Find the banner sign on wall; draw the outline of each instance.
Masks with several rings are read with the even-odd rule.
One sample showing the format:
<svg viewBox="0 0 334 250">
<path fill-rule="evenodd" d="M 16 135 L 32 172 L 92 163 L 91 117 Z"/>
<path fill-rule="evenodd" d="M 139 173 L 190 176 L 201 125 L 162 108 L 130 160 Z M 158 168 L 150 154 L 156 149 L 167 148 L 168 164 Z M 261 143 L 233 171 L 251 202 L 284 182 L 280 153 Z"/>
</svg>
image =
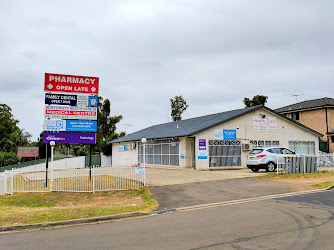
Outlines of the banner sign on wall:
<svg viewBox="0 0 334 250">
<path fill-rule="evenodd" d="M 38 157 L 39 155 L 39 148 L 37 147 L 18 147 L 18 156 L 19 158 L 26 157 Z"/>
<path fill-rule="evenodd" d="M 224 136 L 223 131 L 222 129 L 215 129 L 214 132 L 214 137 L 215 139 L 219 139 L 223 140 Z"/>
<path fill-rule="evenodd" d="M 44 122 L 44 131 L 62 131 L 83 132 L 96 132 L 97 128 L 97 121 L 90 121 L 70 120 L 52 120 L 46 119 Z"/>
<path fill-rule="evenodd" d="M 54 105 L 61 105 L 80 106 L 97 107 L 98 100 L 98 96 L 80 95 L 75 95 L 61 94 L 45 93 L 45 104 Z"/>
<path fill-rule="evenodd" d="M 199 150 L 206 150 L 206 139 L 199 139 Z"/>
<path fill-rule="evenodd" d="M 207 159 L 207 151 L 206 150 L 204 151 L 198 151 L 198 159 Z"/>
<path fill-rule="evenodd" d="M 236 130 L 225 130 L 224 128 L 223 132 L 223 136 L 224 140 L 236 140 Z"/>
<path fill-rule="evenodd" d="M 253 131 L 269 131 L 267 132 L 275 131 L 276 129 L 276 118 L 274 117 L 267 117 L 263 118 L 260 116 L 254 116 L 252 117 L 253 125 Z"/>
<path fill-rule="evenodd" d="M 120 151 L 127 151 L 128 150 L 128 146 L 126 145 L 119 145 L 118 147 L 117 145 L 117 150 Z"/>
<path fill-rule="evenodd" d="M 74 133 L 58 132 L 60 133 L 54 132 L 44 132 L 43 135 L 43 143 L 49 143 L 53 140 L 56 144 L 60 143 L 71 144 L 96 144 L 96 133 Z"/>
<path fill-rule="evenodd" d="M 82 76 L 68 75 L 59 74 L 45 73 L 44 91 L 49 92 L 69 92 L 73 93 L 92 94 L 98 94 L 99 86 L 99 78 L 97 77 Z"/>
<path fill-rule="evenodd" d="M 76 107 L 72 106 L 56 105 L 46 105 L 45 112 L 45 118 L 52 119 L 72 119 L 93 120 L 97 120 L 97 108 L 95 107 Z"/>
</svg>

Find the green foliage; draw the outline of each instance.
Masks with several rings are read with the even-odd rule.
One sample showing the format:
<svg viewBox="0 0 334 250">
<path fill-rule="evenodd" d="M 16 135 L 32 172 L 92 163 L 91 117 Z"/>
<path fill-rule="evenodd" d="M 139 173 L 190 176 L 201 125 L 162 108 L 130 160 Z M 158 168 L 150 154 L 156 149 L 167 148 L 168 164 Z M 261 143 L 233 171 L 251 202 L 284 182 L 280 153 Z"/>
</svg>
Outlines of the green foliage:
<svg viewBox="0 0 334 250">
<path fill-rule="evenodd" d="M 171 114 L 173 121 L 178 121 L 182 119 L 181 115 L 189 106 L 183 98 L 182 95 L 180 96 L 175 96 L 175 97 L 170 99 L 171 105 Z"/>
<path fill-rule="evenodd" d="M 30 142 L 29 141 L 31 135 L 23 130 L 24 129 L 21 129 L 17 126 L 19 122 L 18 120 L 14 119 L 11 108 L 7 105 L 5 104 L 0 104 L 0 151 L 11 152 L 17 152 L 17 147 L 20 146 L 28 146 Z"/>
<path fill-rule="evenodd" d="M 268 97 L 266 96 L 261 95 L 257 95 L 252 98 L 254 99 L 244 98 L 243 102 L 245 105 L 245 107 L 250 107 L 260 105 L 265 105 L 265 104 L 267 101 Z"/>
<path fill-rule="evenodd" d="M 125 136 L 125 132 L 123 131 L 119 133 L 119 134 L 115 132 L 106 139 L 103 143 L 101 147 L 101 149 L 104 155 L 108 155 L 107 156 L 112 154 L 112 144 L 110 143 L 109 142 L 118 138 Z"/>
<path fill-rule="evenodd" d="M 0 167 L 6 166 L 18 163 L 19 162 L 19 158 L 18 158 L 17 154 L 16 154 L 13 152 L 0 152 Z"/>
</svg>

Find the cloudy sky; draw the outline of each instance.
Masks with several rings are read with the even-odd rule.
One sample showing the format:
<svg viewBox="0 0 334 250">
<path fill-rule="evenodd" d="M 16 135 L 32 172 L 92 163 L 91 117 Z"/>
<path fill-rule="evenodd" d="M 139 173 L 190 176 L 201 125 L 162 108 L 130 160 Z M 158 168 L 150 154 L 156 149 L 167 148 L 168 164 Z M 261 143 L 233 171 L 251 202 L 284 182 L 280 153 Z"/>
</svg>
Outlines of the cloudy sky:
<svg viewBox="0 0 334 250">
<path fill-rule="evenodd" d="M 182 119 L 235 109 L 243 108 L 243 98 L 260 94 L 268 96 L 267 106 L 273 109 L 295 103 L 297 99 L 290 94 L 298 94 L 298 101 L 327 97 L 333 97 L 334 55 L 333 9 L 334 1 L 330 0 L 276 0 L 147 0 L 45 1 L 23 1 L 0 1 L 0 102 L 10 106 L 16 119 L 20 120 L 19 126 L 33 135 L 32 139 L 36 140 L 42 130 L 44 115 L 44 73 L 96 76 L 100 78 L 100 96 L 111 101 L 112 115 L 123 115 L 123 120 L 118 125 L 117 131 L 125 130 L 125 126 L 128 134 L 149 126 L 170 121 L 170 98 L 181 94 L 189 105 Z"/>
</svg>

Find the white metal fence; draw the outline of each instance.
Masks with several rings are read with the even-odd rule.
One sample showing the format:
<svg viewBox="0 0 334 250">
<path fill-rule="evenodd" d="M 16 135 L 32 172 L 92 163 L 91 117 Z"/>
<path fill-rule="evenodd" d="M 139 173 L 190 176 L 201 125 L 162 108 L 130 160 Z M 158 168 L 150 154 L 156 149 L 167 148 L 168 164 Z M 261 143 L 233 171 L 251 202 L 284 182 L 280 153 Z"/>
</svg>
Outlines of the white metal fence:
<svg viewBox="0 0 334 250">
<path fill-rule="evenodd" d="M 334 154 L 321 154 L 317 155 L 287 155 L 281 156 L 277 155 L 276 163 L 276 169 L 277 173 L 281 172 L 290 173 L 311 173 L 325 170 L 329 170 L 334 171 Z"/>
<path fill-rule="evenodd" d="M 107 167 L 93 166 L 92 168 L 70 169 L 46 170 L 34 170 L 14 169 L 6 172 L 0 176 L 0 195 L 11 194 L 14 192 L 49 192 L 53 191 L 74 192 L 86 192 L 105 191 L 120 190 L 137 189 L 145 186 L 145 168 L 136 166 L 130 167 Z"/>
</svg>

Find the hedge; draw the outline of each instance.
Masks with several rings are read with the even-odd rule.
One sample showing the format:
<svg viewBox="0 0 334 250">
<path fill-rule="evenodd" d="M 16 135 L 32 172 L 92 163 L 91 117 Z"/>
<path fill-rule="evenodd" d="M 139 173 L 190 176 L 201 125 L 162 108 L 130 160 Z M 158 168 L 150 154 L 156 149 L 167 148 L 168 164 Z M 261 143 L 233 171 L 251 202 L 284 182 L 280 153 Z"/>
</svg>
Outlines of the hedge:
<svg viewBox="0 0 334 250">
<path fill-rule="evenodd" d="M 0 167 L 2 167 L 18 163 L 19 162 L 19 158 L 18 158 L 17 154 L 16 154 L 12 152 L 0 152 Z"/>
</svg>

